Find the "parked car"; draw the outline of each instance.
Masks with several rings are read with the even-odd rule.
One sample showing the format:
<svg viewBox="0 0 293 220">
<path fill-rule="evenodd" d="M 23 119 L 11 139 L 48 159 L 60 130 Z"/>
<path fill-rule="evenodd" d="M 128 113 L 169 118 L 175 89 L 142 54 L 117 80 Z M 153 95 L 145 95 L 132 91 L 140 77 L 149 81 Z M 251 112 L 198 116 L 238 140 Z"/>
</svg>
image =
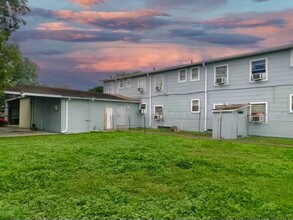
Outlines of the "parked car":
<svg viewBox="0 0 293 220">
<path fill-rule="evenodd" d="M 0 125 L 1 127 L 8 124 L 8 123 L 5 119 L 4 117 L 0 117 Z"/>
</svg>

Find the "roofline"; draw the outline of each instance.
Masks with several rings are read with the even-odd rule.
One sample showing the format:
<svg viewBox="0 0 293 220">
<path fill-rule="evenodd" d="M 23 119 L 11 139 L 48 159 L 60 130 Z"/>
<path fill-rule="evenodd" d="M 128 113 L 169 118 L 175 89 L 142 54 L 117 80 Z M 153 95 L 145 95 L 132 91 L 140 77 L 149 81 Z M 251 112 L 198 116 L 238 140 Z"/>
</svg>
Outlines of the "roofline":
<svg viewBox="0 0 293 220">
<path fill-rule="evenodd" d="M 159 73 L 170 70 L 174 70 L 182 68 L 188 68 L 186 67 L 196 66 L 218 62 L 235 59 L 248 57 L 249 56 L 257 55 L 274 52 L 291 49 L 293 49 L 293 44 L 287 44 L 289 45 L 285 45 L 276 47 L 268 48 L 250 52 L 239 54 L 223 57 L 215 58 L 192 63 L 173 66 L 160 69 L 148 72 L 137 74 L 129 75 L 121 77 L 111 78 L 113 79 L 100 80 L 103 82 L 115 81 L 121 79 L 127 78 L 135 76 L 139 76 Z"/>
<path fill-rule="evenodd" d="M 135 103 L 140 103 L 140 101 L 138 100 L 126 100 L 108 99 L 96 98 L 92 97 L 92 98 L 79 97 L 65 96 L 59 95 L 55 95 L 36 93 L 19 92 L 11 91 L 4 91 L 5 94 L 16 95 L 22 96 L 19 98 L 30 97 L 41 97 L 52 98 L 69 99 L 87 100 L 98 101 L 115 102 Z"/>
</svg>

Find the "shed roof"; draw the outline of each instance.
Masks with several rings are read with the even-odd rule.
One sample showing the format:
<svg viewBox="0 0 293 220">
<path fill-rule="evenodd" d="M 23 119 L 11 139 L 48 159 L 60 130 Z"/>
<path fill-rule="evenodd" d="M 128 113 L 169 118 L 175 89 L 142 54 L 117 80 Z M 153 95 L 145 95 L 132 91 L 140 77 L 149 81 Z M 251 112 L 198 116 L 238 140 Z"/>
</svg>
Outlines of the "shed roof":
<svg viewBox="0 0 293 220">
<path fill-rule="evenodd" d="M 77 90 L 61 88 L 54 87 L 40 86 L 16 85 L 18 86 L 8 88 L 5 90 L 5 94 L 17 95 L 28 96 L 49 97 L 62 98 L 85 99 L 103 100 L 112 101 L 134 102 L 140 102 L 139 100 L 119 95 L 108 94 Z"/>
<path fill-rule="evenodd" d="M 225 61 L 230 60 L 258 55 L 285 50 L 291 49 L 293 48 L 293 44 L 290 44 L 286 45 L 263 49 L 246 53 L 238 54 L 230 56 L 216 58 L 204 60 L 197 62 L 192 62 L 188 64 L 184 64 L 163 68 L 147 72 L 141 73 L 118 76 L 108 79 L 102 80 L 103 82 L 112 81 L 135 76 L 140 76 L 149 74 L 153 74 L 160 73 L 166 71 L 174 70 L 184 68 L 203 65 L 212 63 Z"/>
<path fill-rule="evenodd" d="M 248 104 L 231 104 L 227 105 L 220 105 L 216 106 L 213 110 L 217 112 L 218 111 L 234 111 L 242 109 L 248 107 Z"/>
</svg>

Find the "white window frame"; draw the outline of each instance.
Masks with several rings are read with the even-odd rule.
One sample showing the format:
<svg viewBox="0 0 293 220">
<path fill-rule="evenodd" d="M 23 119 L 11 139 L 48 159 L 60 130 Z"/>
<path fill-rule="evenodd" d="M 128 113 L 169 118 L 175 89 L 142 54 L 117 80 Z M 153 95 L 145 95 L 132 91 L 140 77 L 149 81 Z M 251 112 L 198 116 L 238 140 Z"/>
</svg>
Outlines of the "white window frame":
<svg viewBox="0 0 293 220">
<path fill-rule="evenodd" d="M 162 116 L 164 113 L 164 106 L 162 105 L 154 105 L 154 115 L 156 115 L 156 107 L 162 107 Z"/>
<path fill-rule="evenodd" d="M 292 68 L 293 66 L 293 49 L 291 49 L 290 52 L 290 64 Z"/>
<path fill-rule="evenodd" d="M 145 105 L 144 114 L 147 114 L 147 103 L 145 102 L 143 102 L 139 104 L 139 110 L 142 110 L 141 106 L 144 105 Z"/>
<path fill-rule="evenodd" d="M 262 81 L 267 81 L 268 79 L 268 58 L 266 57 L 262 58 L 256 59 L 253 60 L 250 60 L 249 65 L 249 82 L 256 83 L 254 82 L 259 82 L 255 80 L 252 80 L 252 62 L 256 61 L 265 60 L 266 64 L 265 66 L 266 70 L 265 73 L 261 73 L 264 74 L 265 74 L 265 78 L 259 81 Z"/>
<path fill-rule="evenodd" d="M 214 66 L 214 86 L 218 86 L 229 85 L 229 65 L 227 64 L 222 64 L 220 65 Z M 217 77 L 216 70 L 218 67 L 223 67 L 226 66 L 227 68 L 226 78 L 226 82 L 224 84 L 220 85 L 217 83 L 216 82 Z"/>
<path fill-rule="evenodd" d="M 192 99 L 191 102 L 191 113 L 200 113 L 200 99 Z M 198 111 L 193 111 L 193 101 L 198 101 Z"/>
<path fill-rule="evenodd" d="M 147 87 L 147 82 L 146 77 L 141 77 L 143 78 L 138 78 L 137 85 L 137 90 L 139 88 L 143 88 L 143 93 L 146 93 Z M 144 80 L 145 82 L 145 87 L 139 87 L 141 86 L 140 83 L 141 80 Z M 140 92 L 138 91 L 138 93 L 142 93 Z"/>
<path fill-rule="evenodd" d="M 156 92 L 160 92 L 164 91 L 164 75 L 158 75 L 154 77 L 154 89 Z M 162 77 L 162 83 L 161 90 L 159 91 L 156 90 L 156 82 L 157 78 L 160 78 L 158 77 Z"/>
<path fill-rule="evenodd" d="M 293 108 L 292 107 L 293 101 L 292 103 L 293 94 L 290 94 L 289 97 L 289 112 L 292 113 L 293 113 Z"/>
<path fill-rule="evenodd" d="M 119 89 L 123 89 L 125 86 L 125 81 L 122 79 L 121 79 L 118 81 L 119 85 L 118 84 Z M 122 81 L 122 85 L 121 87 L 121 83 Z"/>
<path fill-rule="evenodd" d="M 250 110 L 249 114 L 251 117 L 252 113 L 252 109 L 251 105 L 258 104 L 265 104 L 265 108 L 266 106 L 265 111 L 266 111 L 265 114 L 265 122 L 260 123 L 263 124 L 267 124 L 268 122 L 268 103 L 266 102 L 250 102 L 249 105 L 250 105 L 250 109 L 249 112 Z"/>
<path fill-rule="evenodd" d="M 194 67 L 190 69 L 190 81 L 199 81 L 200 79 L 200 67 Z M 198 71 L 198 76 L 195 80 L 192 76 L 192 73 L 194 69 L 197 69 Z"/>
<path fill-rule="evenodd" d="M 115 87 L 114 83 L 109 83 L 108 86 L 108 94 L 116 94 L 115 93 Z M 110 87 L 112 84 L 113 90 L 112 88 L 113 92 L 113 93 L 110 92 Z"/>
<path fill-rule="evenodd" d="M 179 69 L 178 72 L 178 83 L 182 83 L 187 82 L 187 69 Z M 184 71 L 185 79 L 183 80 L 179 79 L 182 77 L 180 77 L 181 75 L 181 71 Z"/>
<path fill-rule="evenodd" d="M 125 87 L 129 88 L 132 87 L 132 79 L 131 78 L 127 78 L 125 81 Z"/>
</svg>

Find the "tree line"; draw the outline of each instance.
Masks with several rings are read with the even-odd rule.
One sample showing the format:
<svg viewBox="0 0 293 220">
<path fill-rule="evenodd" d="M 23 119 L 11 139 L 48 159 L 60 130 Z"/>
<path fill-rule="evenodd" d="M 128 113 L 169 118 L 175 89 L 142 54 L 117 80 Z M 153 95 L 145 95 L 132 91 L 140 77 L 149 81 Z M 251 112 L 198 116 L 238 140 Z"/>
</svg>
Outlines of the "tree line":
<svg viewBox="0 0 293 220">
<path fill-rule="evenodd" d="M 34 62 L 23 56 L 23 55 L 17 43 L 10 41 L 11 34 L 25 24 L 25 21 L 21 17 L 25 15 L 30 11 L 27 5 L 27 0 L 0 0 L 0 95 L 3 94 L 5 87 L 19 84 L 26 85 L 33 85 L 38 84 L 38 66 Z"/>
</svg>

